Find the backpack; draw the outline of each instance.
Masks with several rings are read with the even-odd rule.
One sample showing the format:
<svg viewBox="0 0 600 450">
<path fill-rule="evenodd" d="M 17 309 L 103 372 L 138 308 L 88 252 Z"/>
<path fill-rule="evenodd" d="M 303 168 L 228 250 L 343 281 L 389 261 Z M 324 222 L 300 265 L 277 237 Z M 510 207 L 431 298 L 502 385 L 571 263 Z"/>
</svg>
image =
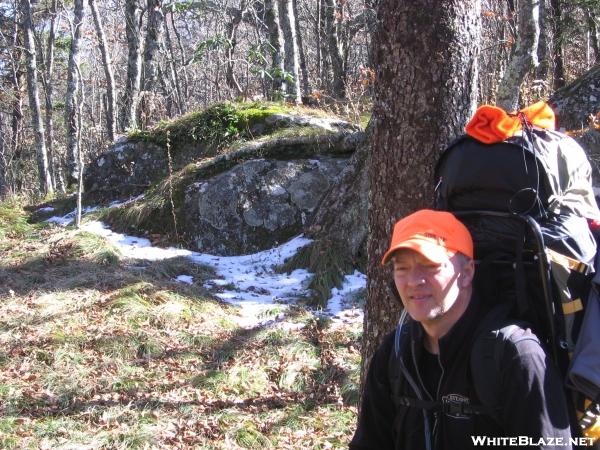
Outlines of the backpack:
<svg viewBox="0 0 600 450">
<path fill-rule="evenodd" d="M 534 126 L 522 114 L 519 118 L 520 125 L 511 134 L 484 144 L 480 138 L 487 135 L 472 131 L 474 121 L 487 132 L 493 125 L 493 120 L 483 119 L 476 114 L 466 129 L 470 135 L 458 137 L 442 154 L 435 168 L 436 208 L 453 212 L 470 230 L 474 240 L 477 265 L 475 287 L 490 304 L 509 303 L 511 318 L 529 323 L 565 377 L 573 410 L 571 414 L 585 436 L 600 438 L 600 312 L 600 275 L 594 276 L 596 241 L 587 220 L 599 220 L 600 216 L 591 185 L 591 166 L 583 150 L 574 140 L 562 133 Z M 511 332 L 510 328 L 502 328 L 493 340 L 489 338 L 485 355 L 499 355 Z M 497 369 L 498 357 L 491 357 L 485 364 L 476 360 L 472 368 L 487 366 L 487 371 Z"/>
</svg>

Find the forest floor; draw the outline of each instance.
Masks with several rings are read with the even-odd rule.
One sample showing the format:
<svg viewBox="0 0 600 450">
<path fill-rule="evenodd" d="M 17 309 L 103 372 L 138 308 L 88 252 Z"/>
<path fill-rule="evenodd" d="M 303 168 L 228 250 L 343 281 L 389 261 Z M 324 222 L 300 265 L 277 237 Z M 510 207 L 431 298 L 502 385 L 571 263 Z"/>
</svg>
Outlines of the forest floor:
<svg viewBox="0 0 600 450">
<path fill-rule="evenodd" d="M 5 203 L 0 205 L 0 448 L 73 449 L 152 449 L 157 448 L 238 449 L 325 449 L 346 448 L 356 422 L 362 321 L 337 321 L 297 304 L 273 305 L 259 313 L 268 319 L 250 323 L 240 319 L 240 305 L 227 303 L 208 287 L 218 274 L 214 268 L 179 254 L 165 259 L 139 259 L 122 251 L 109 237 L 46 222 L 29 224 L 30 215 L 18 203 Z M 258 295 L 265 289 L 256 287 Z"/>
</svg>

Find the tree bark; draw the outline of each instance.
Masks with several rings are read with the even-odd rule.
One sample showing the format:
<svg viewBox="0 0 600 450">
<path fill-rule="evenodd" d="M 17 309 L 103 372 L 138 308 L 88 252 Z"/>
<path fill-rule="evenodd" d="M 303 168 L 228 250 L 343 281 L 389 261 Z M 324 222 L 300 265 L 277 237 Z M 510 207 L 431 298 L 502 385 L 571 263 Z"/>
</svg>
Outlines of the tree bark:
<svg viewBox="0 0 600 450">
<path fill-rule="evenodd" d="M 7 156 L 8 150 L 5 139 L 0 138 L 0 201 L 4 201 L 7 196 L 9 192 L 8 177 L 8 160 Z M 8 136 L 9 133 L 5 130 L 4 117 L 0 114 L 0 136 Z"/>
<path fill-rule="evenodd" d="M 298 45 L 300 66 L 301 82 L 301 91 L 303 96 L 305 97 L 309 95 L 311 90 L 310 87 L 310 82 L 307 65 L 302 34 L 302 31 L 300 27 L 299 17 L 297 5 L 297 0 L 293 0 L 293 5 L 295 21 L 294 26 L 296 30 Z"/>
<path fill-rule="evenodd" d="M 599 63 L 586 73 L 568 85 L 558 90 L 550 97 L 549 101 L 556 113 L 558 127 L 568 130 L 576 130 L 587 128 L 599 111 L 598 103 L 600 99 L 600 64 Z"/>
<path fill-rule="evenodd" d="M 540 81 L 546 82 L 549 77 L 552 57 L 551 54 L 551 40 L 550 36 L 552 32 L 552 20 L 548 0 L 540 0 L 539 18 L 540 28 L 540 33 L 537 56 L 538 62 L 538 66 L 536 69 L 536 79 Z"/>
<path fill-rule="evenodd" d="M 281 6 L 281 27 L 283 32 L 285 53 L 284 64 L 285 70 L 293 77 L 288 83 L 288 88 L 289 100 L 296 104 L 302 104 L 301 96 L 300 73 L 299 53 L 296 23 L 293 5 L 293 0 L 283 0 Z"/>
<path fill-rule="evenodd" d="M 433 201 L 433 166 L 441 151 L 463 128 L 475 109 L 480 28 L 480 2 L 476 0 L 381 0 L 378 11 L 379 23 L 374 38 L 376 76 L 373 118 L 374 125 L 371 160 L 369 169 L 370 191 L 367 284 L 367 302 L 365 312 L 362 380 L 372 355 L 384 336 L 393 329 L 399 316 L 400 306 L 389 293 L 387 287 L 392 278 L 388 268 L 381 266 L 380 261 L 389 244 L 391 229 L 397 220 L 418 209 L 431 206 Z"/>
<path fill-rule="evenodd" d="M 106 106 L 106 118 L 107 134 L 109 141 L 113 142 L 116 134 L 116 103 L 115 105 L 116 94 L 115 81 L 111 58 L 108 49 L 103 24 L 95 0 L 88 0 L 91 9 L 98 40 L 98 43 L 102 58 L 104 72 L 107 85 L 106 92 L 107 99 Z"/>
<path fill-rule="evenodd" d="M 148 15 L 145 44 L 144 48 L 143 75 L 143 91 L 154 91 L 157 80 L 159 71 L 158 62 L 159 53 L 162 46 L 165 19 L 163 11 L 163 0 L 147 0 L 147 7 Z"/>
<path fill-rule="evenodd" d="M 588 6 L 589 7 L 585 7 L 585 13 L 588 26 L 588 30 L 590 38 L 590 45 L 593 52 L 593 63 L 598 62 L 600 55 L 600 50 L 598 33 L 598 29 L 594 12 L 592 8 Z"/>
<path fill-rule="evenodd" d="M 538 65 L 537 56 L 537 51 L 540 31 L 539 22 L 539 4 L 540 0 L 520 0 L 518 8 L 518 38 L 516 48 L 511 58 L 500 83 L 497 94 L 497 105 L 510 112 L 518 110 L 520 89 L 524 79 L 528 72 Z"/>
<path fill-rule="evenodd" d="M 26 85 L 25 72 L 20 65 L 24 44 L 23 45 L 22 35 L 19 31 L 19 21 L 15 17 L 12 40 L 13 54 L 11 58 L 11 82 L 13 86 L 13 97 L 11 111 L 11 151 L 13 166 L 19 163 L 22 157 L 22 150 L 23 120 L 24 116 L 23 111 L 23 100 L 25 93 L 25 83 Z M 19 5 L 18 0 L 15 4 L 16 9 Z"/>
<path fill-rule="evenodd" d="M 272 67 L 271 71 L 273 92 L 270 99 L 276 99 L 281 96 L 284 96 L 286 92 L 286 83 L 283 76 L 285 71 L 284 60 L 284 39 L 280 24 L 280 18 L 278 0 L 265 0 L 265 22 L 269 31 L 269 41 L 272 48 Z"/>
<path fill-rule="evenodd" d="M 23 30 L 27 69 L 27 80 L 32 121 L 32 125 L 35 137 L 35 145 L 37 158 L 38 174 L 40 191 L 44 194 L 53 194 L 53 187 L 49 169 L 43 122 L 42 119 L 37 78 L 37 71 L 36 52 L 31 7 L 29 0 L 21 0 L 22 26 Z"/>
<path fill-rule="evenodd" d="M 365 255 L 367 235 L 369 179 L 368 172 L 372 132 L 372 126 L 368 126 L 366 132 L 360 134 L 357 147 L 349 162 L 340 175 L 338 181 L 325 196 L 305 230 L 306 236 L 314 240 L 317 246 L 316 252 L 332 251 L 332 246 L 338 252 L 342 252 L 345 260 L 355 267 L 360 259 Z"/>
<path fill-rule="evenodd" d="M 126 0 L 125 5 L 125 24 L 128 47 L 128 53 L 127 76 L 120 117 L 120 123 L 122 131 L 132 128 L 136 128 L 137 122 L 136 118 L 137 114 L 137 107 L 141 81 L 142 44 L 141 39 L 141 10 L 139 0 Z"/>
<path fill-rule="evenodd" d="M 78 170 L 78 142 L 77 138 L 78 132 L 77 106 L 78 102 L 79 74 L 78 70 L 80 55 L 82 28 L 84 17 L 84 4 L 83 0 L 74 0 L 74 14 L 71 32 L 71 44 L 68 67 L 67 89 L 65 111 L 68 177 L 67 182 L 68 186 L 73 187 L 77 185 L 79 177 Z"/>
<path fill-rule="evenodd" d="M 334 98 L 339 99 L 345 98 L 346 94 L 346 71 L 344 61 L 345 60 L 340 41 L 341 28 L 341 24 L 338 18 L 338 7 L 337 0 L 323 0 L 325 4 L 325 21 L 328 51 L 330 57 L 333 74 L 332 87 L 332 93 Z"/>
<path fill-rule="evenodd" d="M 242 96 L 244 92 L 239 84 L 235 75 L 235 68 L 234 55 L 236 44 L 237 30 L 240 24 L 248 13 L 247 0 L 241 0 L 239 10 L 233 11 L 233 15 L 227 25 L 227 29 L 226 34 L 229 40 L 230 44 L 227 49 L 227 67 L 226 78 L 228 86 L 233 89 L 237 96 Z"/>
<path fill-rule="evenodd" d="M 557 90 L 565 86 L 566 82 L 563 49 L 563 34 L 562 9 L 561 0 L 550 0 L 553 22 L 553 57 L 554 61 L 553 74 L 553 90 Z"/>
<path fill-rule="evenodd" d="M 53 97 L 54 54 L 55 48 L 57 22 L 57 0 L 52 0 L 50 12 L 50 27 L 48 33 L 46 54 L 44 83 L 45 101 L 45 133 L 48 158 L 48 162 L 53 188 L 57 187 L 55 175 L 54 148 Z"/>
</svg>

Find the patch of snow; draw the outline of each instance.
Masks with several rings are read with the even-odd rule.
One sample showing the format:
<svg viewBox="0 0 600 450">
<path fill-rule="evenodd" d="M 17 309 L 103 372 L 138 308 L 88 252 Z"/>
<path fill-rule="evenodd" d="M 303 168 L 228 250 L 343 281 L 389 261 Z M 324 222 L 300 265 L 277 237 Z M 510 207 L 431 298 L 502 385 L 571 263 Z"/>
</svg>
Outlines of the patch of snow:
<svg viewBox="0 0 600 450">
<path fill-rule="evenodd" d="M 327 306 L 326 313 L 332 316 L 333 321 L 351 322 L 362 321 L 363 315 L 361 308 L 351 304 L 357 294 L 361 290 L 366 288 L 366 276 L 359 271 L 355 271 L 353 274 L 345 276 L 343 283 L 341 288 L 332 288 L 332 296 L 329 300 Z"/>
<path fill-rule="evenodd" d="M 51 207 L 42 207 L 37 210 L 37 212 L 51 212 L 55 210 L 55 208 Z"/>
<path fill-rule="evenodd" d="M 235 320 L 240 327 L 251 328 L 259 325 L 277 327 L 289 330 L 302 328 L 304 324 L 291 323 L 285 320 L 288 306 L 304 296 L 312 274 L 305 269 L 297 269 L 289 273 L 277 273 L 276 268 L 298 252 L 297 251 L 312 241 L 302 236 L 297 236 L 286 243 L 277 247 L 253 254 L 237 256 L 220 256 L 200 253 L 172 247 L 166 248 L 153 247 L 148 239 L 130 236 L 112 231 L 104 224 L 98 221 L 90 221 L 82 225 L 83 230 L 102 236 L 118 248 L 125 257 L 146 260 L 159 260 L 181 256 L 188 257 L 194 262 L 212 267 L 215 271 L 216 277 L 207 281 L 204 286 L 213 291 L 218 298 L 239 308 L 239 313 Z M 360 290 L 366 287 L 366 276 L 356 270 L 353 274 L 346 276 L 340 289 L 334 288 L 326 309 L 318 314 L 329 316 L 334 323 L 362 323 L 363 313 L 360 306 L 352 304 Z M 52 218 L 52 222 L 68 224 L 72 222 L 75 211 L 61 218 Z M 189 275 L 178 275 L 176 281 L 193 284 L 193 277 Z M 88 212 L 98 208 L 86 208 Z"/>
<path fill-rule="evenodd" d="M 55 223 L 62 226 L 66 226 L 70 224 L 75 221 L 77 211 L 76 209 L 62 217 L 54 216 L 46 220 L 46 222 L 51 223 Z M 97 207 L 84 207 L 82 210 L 82 215 L 85 214 L 96 211 L 100 208 Z"/>
<path fill-rule="evenodd" d="M 98 167 L 102 167 L 105 163 L 106 162 L 104 157 L 102 157 L 98 159 L 97 164 Z"/>
<path fill-rule="evenodd" d="M 135 197 L 132 197 L 124 201 L 115 200 L 108 205 L 108 208 L 114 208 L 122 206 L 136 201 L 144 198 L 144 194 L 141 194 Z"/>
<path fill-rule="evenodd" d="M 90 232 L 104 237 L 111 243 L 117 247 L 125 257 L 137 259 L 142 259 L 154 261 L 183 256 L 189 256 L 193 253 L 188 250 L 178 249 L 173 247 L 163 248 L 153 247 L 148 239 L 139 237 L 130 236 L 114 232 L 101 222 L 97 221 L 89 221 L 82 226 L 82 230 Z"/>
<path fill-rule="evenodd" d="M 192 285 L 193 283 L 193 277 L 189 275 L 180 275 L 176 277 L 176 281 Z"/>
</svg>

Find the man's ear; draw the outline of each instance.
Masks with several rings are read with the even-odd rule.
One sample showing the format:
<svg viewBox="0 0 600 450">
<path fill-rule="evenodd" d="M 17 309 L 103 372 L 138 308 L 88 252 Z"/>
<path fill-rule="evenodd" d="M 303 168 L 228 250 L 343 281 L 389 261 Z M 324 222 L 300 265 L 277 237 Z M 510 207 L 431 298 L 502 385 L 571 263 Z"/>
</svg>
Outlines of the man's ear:
<svg viewBox="0 0 600 450">
<path fill-rule="evenodd" d="M 459 285 L 462 289 L 472 285 L 475 271 L 475 267 L 474 260 L 470 259 L 463 267 L 460 274 L 459 281 Z"/>
</svg>

